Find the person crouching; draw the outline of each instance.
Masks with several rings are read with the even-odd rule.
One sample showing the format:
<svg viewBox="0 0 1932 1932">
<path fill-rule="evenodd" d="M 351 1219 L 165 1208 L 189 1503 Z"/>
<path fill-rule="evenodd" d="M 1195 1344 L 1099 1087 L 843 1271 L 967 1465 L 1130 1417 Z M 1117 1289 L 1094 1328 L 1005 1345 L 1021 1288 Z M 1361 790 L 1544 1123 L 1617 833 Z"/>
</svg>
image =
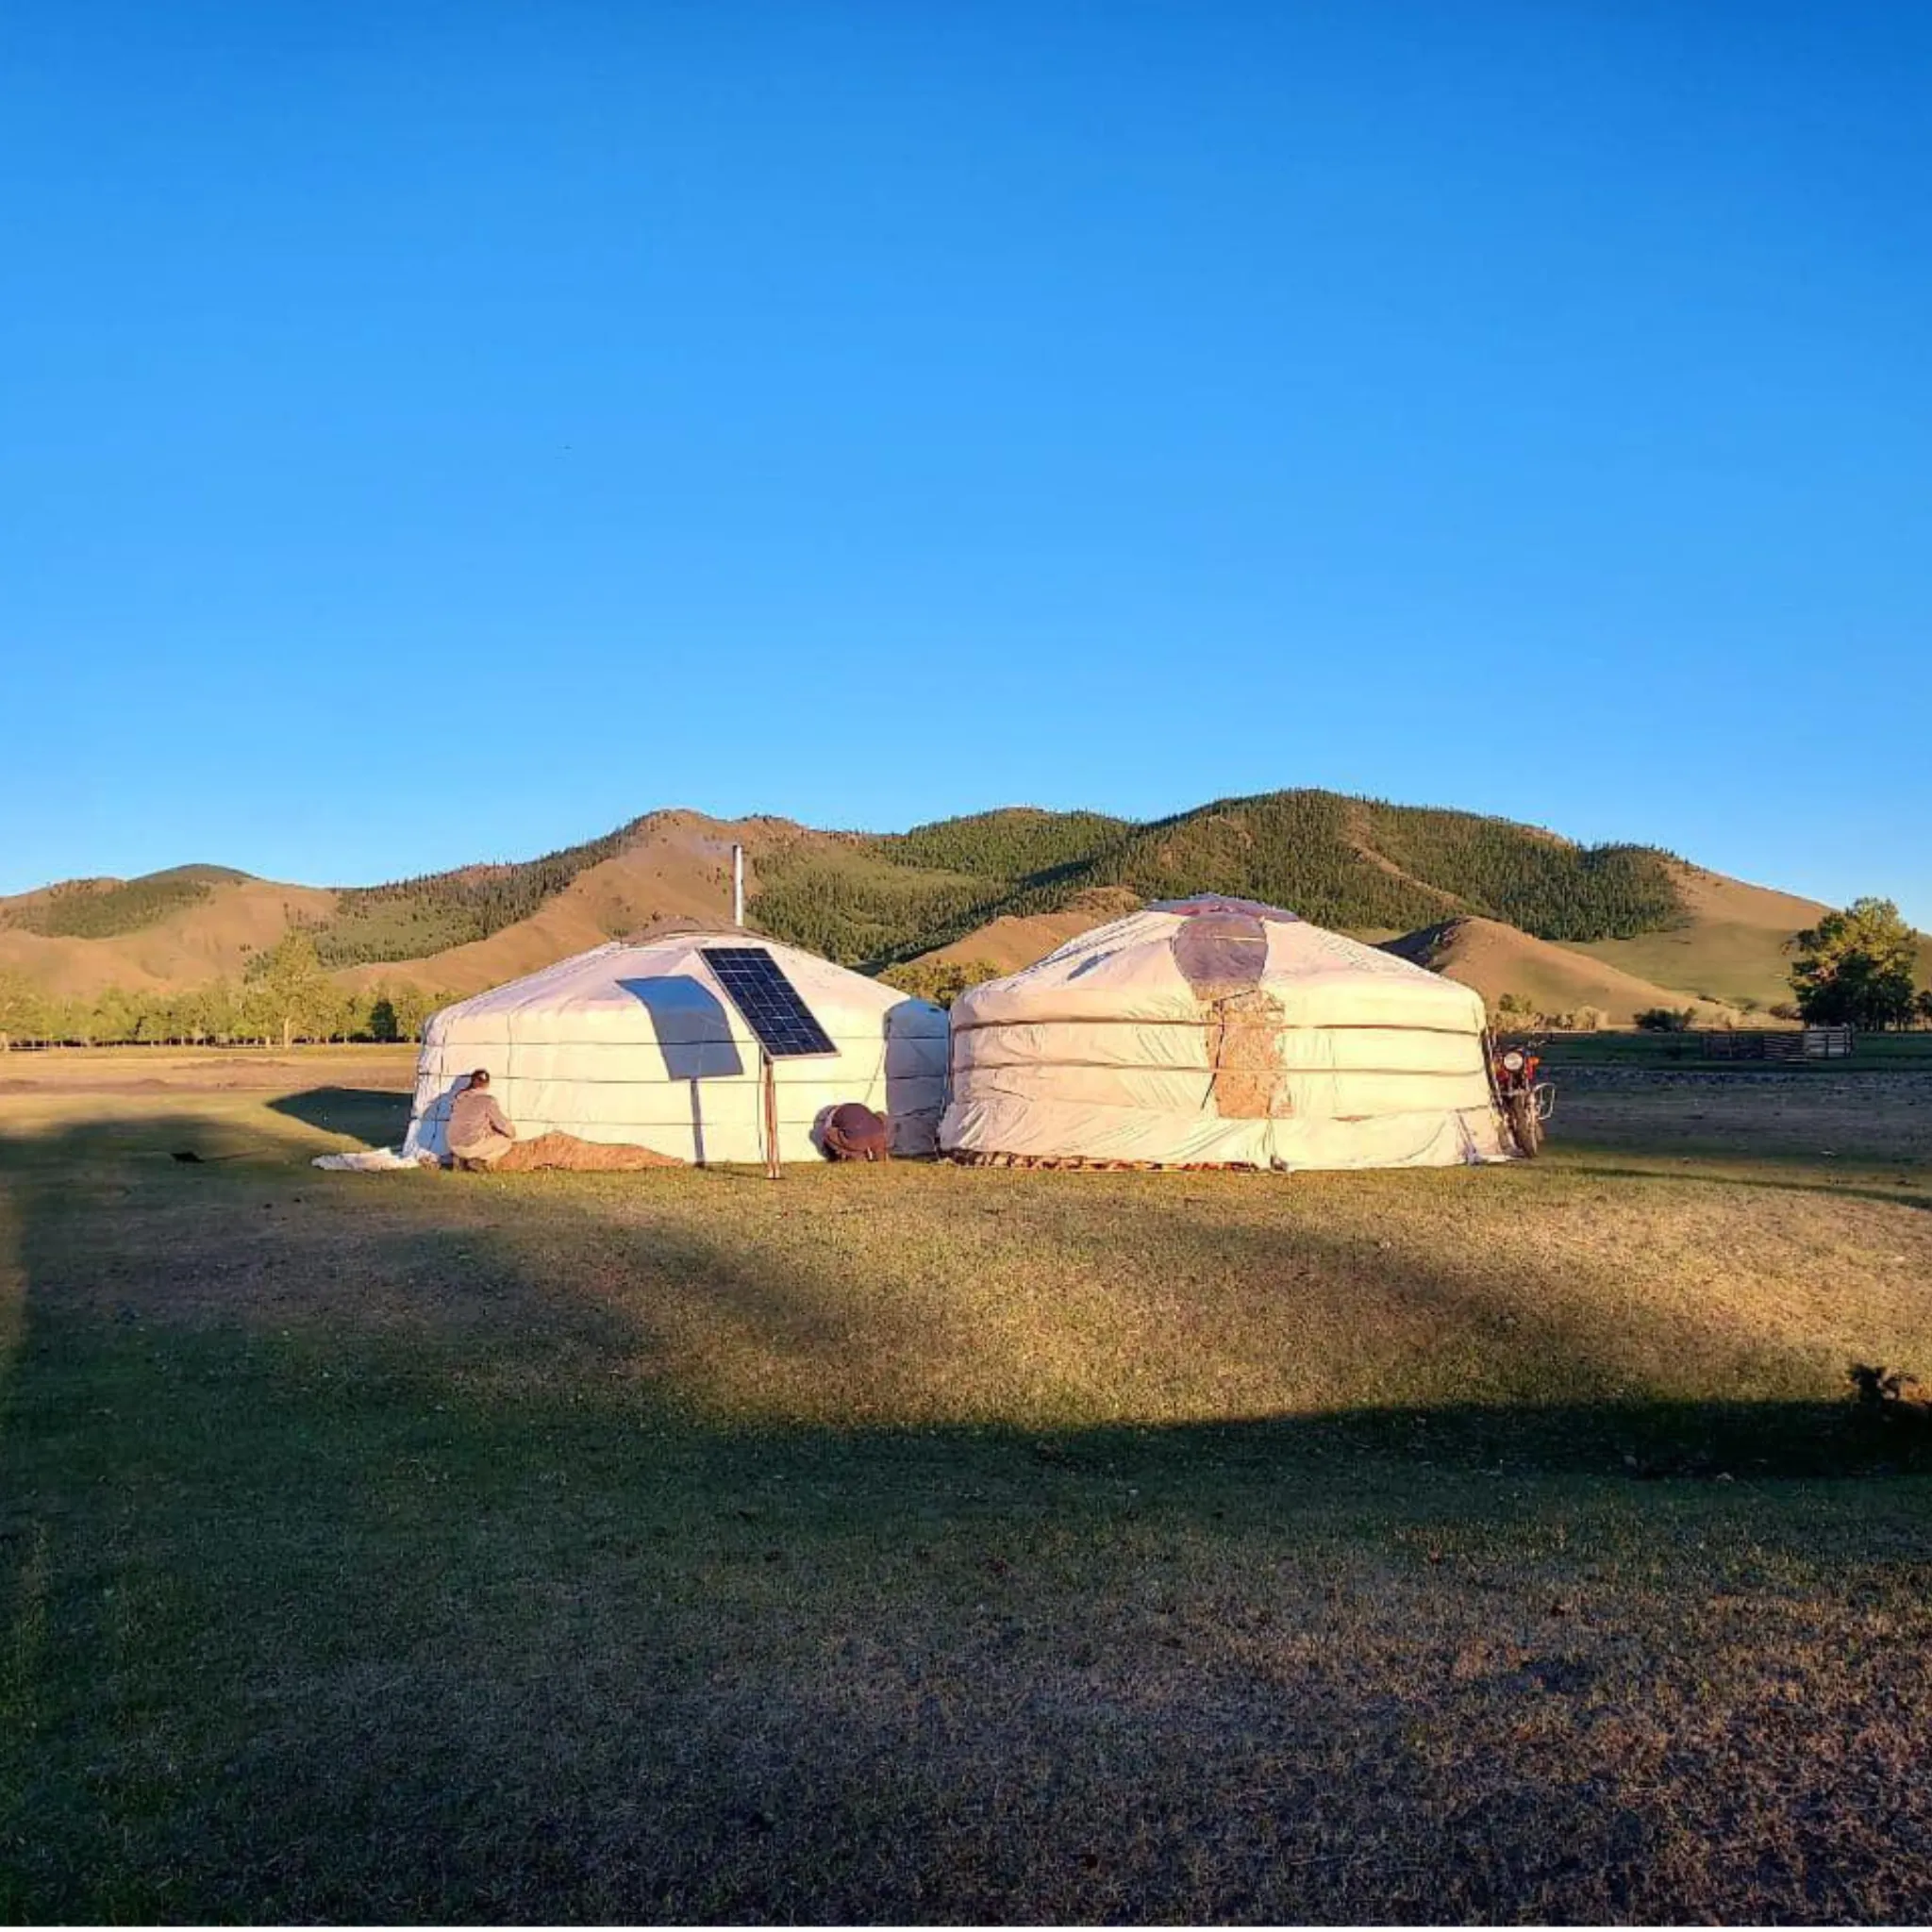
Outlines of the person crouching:
<svg viewBox="0 0 1932 1932">
<path fill-rule="evenodd" d="M 889 1158 L 887 1120 L 872 1109 L 856 1102 L 835 1107 L 824 1122 L 823 1145 L 826 1159 L 837 1160 L 884 1161 Z"/>
<path fill-rule="evenodd" d="M 514 1129 L 489 1091 L 491 1076 L 485 1068 L 475 1071 L 453 1101 L 449 1117 L 447 1139 L 454 1164 L 459 1171 L 487 1170 L 506 1154 L 515 1141 Z"/>
</svg>

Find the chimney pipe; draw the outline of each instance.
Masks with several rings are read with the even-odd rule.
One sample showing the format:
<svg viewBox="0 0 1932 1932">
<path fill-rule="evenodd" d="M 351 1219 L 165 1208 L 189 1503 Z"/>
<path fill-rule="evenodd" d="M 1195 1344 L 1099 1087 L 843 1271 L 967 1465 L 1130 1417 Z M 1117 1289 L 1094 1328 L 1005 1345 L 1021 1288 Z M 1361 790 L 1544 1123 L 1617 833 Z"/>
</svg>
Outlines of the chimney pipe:
<svg viewBox="0 0 1932 1932">
<path fill-rule="evenodd" d="M 733 843 L 732 855 L 733 924 L 741 928 L 744 923 L 744 857 L 742 844 Z"/>
</svg>

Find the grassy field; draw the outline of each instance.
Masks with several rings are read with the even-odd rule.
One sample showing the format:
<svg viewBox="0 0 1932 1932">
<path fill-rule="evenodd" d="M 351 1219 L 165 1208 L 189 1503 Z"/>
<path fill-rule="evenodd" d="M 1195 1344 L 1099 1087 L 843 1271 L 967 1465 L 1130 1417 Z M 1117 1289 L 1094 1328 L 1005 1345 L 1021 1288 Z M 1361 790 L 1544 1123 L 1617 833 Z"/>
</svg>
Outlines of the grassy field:
<svg viewBox="0 0 1932 1932">
<path fill-rule="evenodd" d="M 1932 1782 L 1924 1777 L 1924 1690 L 1932 1628 L 1932 1428 L 1848 1400 L 1853 1360 L 1932 1372 L 1932 1077 L 1703 1083 L 1584 1070 L 1562 1097 L 1551 1156 L 1507 1169 L 1285 1178 L 1038 1174 L 928 1167 L 591 1175 L 321 1174 L 306 1156 L 400 1132 L 407 1053 L 69 1057 L 0 1064 L 0 1917 L 42 1920 L 1918 1920 L 1932 1916 Z"/>
</svg>

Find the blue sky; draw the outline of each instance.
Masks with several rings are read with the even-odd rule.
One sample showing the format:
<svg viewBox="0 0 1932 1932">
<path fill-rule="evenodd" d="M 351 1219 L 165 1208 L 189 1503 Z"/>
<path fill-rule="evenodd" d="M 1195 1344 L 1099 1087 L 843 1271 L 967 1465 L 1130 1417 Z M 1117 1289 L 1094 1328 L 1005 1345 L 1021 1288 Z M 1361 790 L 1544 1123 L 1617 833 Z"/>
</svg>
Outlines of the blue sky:
<svg viewBox="0 0 1932 1932">
<path fill-rule="evenodd" d="M 1932 928 L 1932 9 L 1766 4 L 206 4 L 15 0 L 0 31 L 0 888 L 207 858 L 305 881 L 357 882 L 556 847 L 662 804 L 876 828 L 1014 801 L 1153 815 L 1218 795 L 1302 783 L 1506 813 L 1585 838 L 1657 841 L 1718 868 L 1835 900 L 1879 891 Z"/>
</svg>

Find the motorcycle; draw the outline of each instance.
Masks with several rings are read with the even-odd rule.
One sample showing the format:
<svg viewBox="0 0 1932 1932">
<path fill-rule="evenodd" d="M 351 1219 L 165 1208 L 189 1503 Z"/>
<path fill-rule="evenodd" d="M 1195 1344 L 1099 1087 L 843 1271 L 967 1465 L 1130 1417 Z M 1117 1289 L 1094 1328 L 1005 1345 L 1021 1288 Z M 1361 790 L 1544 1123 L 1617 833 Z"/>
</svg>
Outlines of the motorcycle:
<svg viewBox="0 0 1932 1932">
<path fill-rule="evenodd" d="M 1514 1046 L 1492 1042 L 1490 1062 L 1491 1079 L 1495 1097 L 1522 1156 L 1534 1158 L 1544 1141 L 1544 1126 L 1554 1112 L 1555 1088 L 1549 1081 L 1538 1079 L 1541 1059 L 1536 1049 L 1543 1043 L 1539 1041 L 1527 1041 Z"/>
</svg>

